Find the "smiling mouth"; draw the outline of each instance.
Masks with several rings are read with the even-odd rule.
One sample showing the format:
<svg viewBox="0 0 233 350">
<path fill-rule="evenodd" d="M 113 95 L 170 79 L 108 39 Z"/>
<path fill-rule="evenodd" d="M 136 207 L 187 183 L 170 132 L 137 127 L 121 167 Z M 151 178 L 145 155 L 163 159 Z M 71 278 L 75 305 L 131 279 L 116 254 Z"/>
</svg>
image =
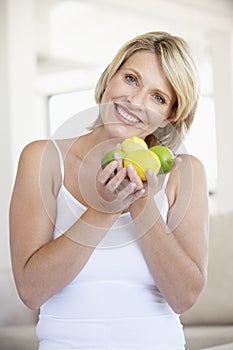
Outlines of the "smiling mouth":
<svg viewBox="0 0 233 350">
<path fill-rule="evenodd" d="M 127 111 L 120 106 L 121 105 L 115 104 L 116 109 L 119 115 L 128 123 L 132 123 L 133 124 L 142 122 L 137 118 L 138 117 L 133 116 L 127 112 L 125 112 Z"/>
</svg>

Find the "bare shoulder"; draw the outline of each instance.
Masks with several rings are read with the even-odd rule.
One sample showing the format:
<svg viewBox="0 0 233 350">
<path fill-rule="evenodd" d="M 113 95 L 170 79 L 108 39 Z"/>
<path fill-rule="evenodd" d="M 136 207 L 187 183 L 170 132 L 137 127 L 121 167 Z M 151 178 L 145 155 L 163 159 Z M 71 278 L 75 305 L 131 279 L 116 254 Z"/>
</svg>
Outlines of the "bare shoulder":
<svg viewBox="0 0 233 350">
<path fill-rule="evenodd" d="M 51 140 L 45 139 L 31 142 L 24 147 L 20 155 L 19 160 L 16 181 L 18 180 L 23 185 L 25 181 L 32 186 L 36 186 L 38 183 L 42 183 L 45 178 L 47 183 L 55 191 L 59 186 L 61 179 L 59 168 L 59 160 L 58 155 L 53 143 Z"/>
<path fill-rule="evenodd" d="M 22 172 L 26 172 L 38 170 L 39 167 L 42 159 L 44 150 L 46 149 L 46 145 L 48 144 L 48 140 L 41 140 L 37 141 L 34 141 L 26 145 L 23 149 L 20 155 L 18 165 L 18 174 L 19 176 Z"/>
<path fill-rule="evenodd" d="M 26 145 L 23 149 L 20 154 L 18 165 L 18 171 L 27 169 L 27 167 L 32 169 L 34 166 L 34 169 L 37 164 L 40 164 L 41 160 L 42 159 L 44 150 L 45 150 L 48 143 L 48 140 L 39 140 L 37 141 L 33 141 Z"/>
<path fill-rule="evenodd" d="M 207 185 L 206 173 L 205 168 L 202 162 L 196 157 L 192 155 L 186 154 L 180 154 L 178 157 L 177 165 L 173 168 L 170 174 L 167 187 L 167 193 L 170 205 L 171 207 L 177 201 L 178 197 L 182 198 L 181 193 L 186 193 L 190 191 L 190 193 L 194 187 L 195 189 L 195 194 L 199 191 L 203 193 L 208 192 Z"/>
<path fill-rule="evenodd" d="M 178 177 L 185 176 L 194 177 L 196 176 L 205 178 L 206 176 L 205 168 L 202 162 L 196 157 L 192 155 L 186 154 L 180 154 L 178 157 L 177 165 L 173 168 L 170 175 L 171 181 Z"/>
<path fill-rule="evenodd" d="M 18 170 L 29 171 L 37 171 L 41 166 L 45 159 L 47 151 L 51 152 L 50 140 L 37 140 L 39 141 L 34 141 L 26 145 L 23 149 L 20 155 L 19 159 L 19 163 Z"/>
<path fill-rule="evenodd" d="M 62 153 L 63 153 L 67 152 L 74 141 L 73 139 L 68 139 L 54 140 L 54 141 L 50 139 L 41 139 L 43 140 L 39 140 L 33 141 L 27 144 L 23 149 L 21 153 L 22 158 L 23 157 L 32 157 L 36 159 L 41 158 L 41 157 L 50 155 L 52 157 L 57 154 L 57 150 L 54 144 L 55 141 Z"/>
<path fill-rule="evenodd" d="M 52 150 L 51 143 L 51 141 L 47 139 L 42 139 L 44 140 L 39 140 L 33 141 L 27 144 L 23 149 L 20 155 L 20 157 L 19 161 L 25 161 L 29 160 L 35 162 L 41 159 L 45 151 L 50 149 L 50 151 Z"/>
<path fill-rule="evenodd" d="M 181 160 L 181 171 L 184 167 L 191 166 L 195 172 L 196 170 L 201 171 L 205 173 L 205 169 L 203 163 L 202 164 L 201 160 L 194 156 L 189 154 L 181 154 L 178 156 Z"/>
</svg>

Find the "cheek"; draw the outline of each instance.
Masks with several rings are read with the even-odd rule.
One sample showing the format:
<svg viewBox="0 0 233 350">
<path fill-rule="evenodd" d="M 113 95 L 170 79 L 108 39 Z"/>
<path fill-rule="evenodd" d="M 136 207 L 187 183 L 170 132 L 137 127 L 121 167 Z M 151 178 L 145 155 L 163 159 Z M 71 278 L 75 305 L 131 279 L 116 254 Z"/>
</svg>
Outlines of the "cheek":
<svg viewBox="0 0 233 350">
<path fill-rule="evenodd" d="M 114 110 L 113 112 L 114 105 L 111 103 L 107 101 L 104 101 L 103 98 L 99 107 L 100 115 L 102 119 L 103 123 L 107 122 L 109 118 L 111 119 L 112 114 L 113 116 Z"/>
<path fill-rule="evenodd" d="M 105 103 L 109 102 L 110 98 L 108 91 L 108 89 L 106 88 L 102 97 L 101 102 L 102 103 L 104 104 Z"/>
<path fill-rule="evenodd" d="M 103 95 L 102 100 L 103 101 L 100 101 L 105 103 L 110 101 L 114 96 L 115 91 L 117 91 L 117 87 L 116 89 L 115 85 L 113 81 L 110 81 L 106 87 L 105 91 Z"/>
<path fill-rule="evenodd" d="M 111 91 L 111 89 L 109 89 L 109 86 L 107 86 L 101 100 L 100 106 L 100 113 L 103 121 L 104 120 L 106 119 L 106 116 L 111 115 L 113 111 L 112 112 L 113 107 Z"/>
<path fill-rule="evenodd" d="M 147 110 L 147 112 L 150 128 L 151 126 L 151 129 L 155 130 L 159 128 L 164 126 L 164 122 L 166 122 L 167 117 L 163 110 L 163 113 L 157 110 L 158 111 Z"/>
<path fill-rule="evenodd" d="M 106 88 L 102 98 L 102 102 L 107 103 L 105 102 L 110 102 L 115 99 L 119 98 L 126 95 L 128 93 L 127 86 L 124 85 L 120 79 L 115 79 L 113 78 L 108 84 Z"/>
</svg>

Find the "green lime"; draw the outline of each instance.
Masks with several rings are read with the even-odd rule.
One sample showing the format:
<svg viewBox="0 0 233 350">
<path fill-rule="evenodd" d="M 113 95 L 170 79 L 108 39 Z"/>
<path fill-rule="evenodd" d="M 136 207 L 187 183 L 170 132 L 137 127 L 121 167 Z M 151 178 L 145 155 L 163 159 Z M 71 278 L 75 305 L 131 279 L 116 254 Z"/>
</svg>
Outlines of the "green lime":
<svg viewBox="0 0 233 350">
<path fill-rule="evenodd" d="M 150 148 L 150 151 L 154 152 L 159 158 L 161 165 L 161 167 L 159 173 L 164 174 L 168 173 L 172 168 L 174 166 L 175 160 L 172 151 L 167 147 L 161 145 L 157 145 Z"/>
<path fill-rule="evenodd" d="M 105 154 L 101 160 L 101 168 L 104 169 L 108 164 L 114 160 L 114 154 L 119 154 L 120 158 L 123 159 L 124 159 L 125 155 L 125 153 L 120 150 L 116 149 L 109 151 Z"/>
</svg>

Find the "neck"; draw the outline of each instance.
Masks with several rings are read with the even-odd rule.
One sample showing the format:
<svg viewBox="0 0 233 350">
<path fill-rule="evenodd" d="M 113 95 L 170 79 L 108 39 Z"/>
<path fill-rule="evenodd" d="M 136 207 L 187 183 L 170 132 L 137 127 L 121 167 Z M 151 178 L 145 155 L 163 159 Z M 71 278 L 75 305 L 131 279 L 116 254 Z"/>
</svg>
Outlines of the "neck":
<svg viewBox="0 0 233 350">
<path fill-rule="evenodd" d="M 86 153 L 90 151 L 94 148 L 98 148 L 101 153 L 103 154 L 108 151 L 117 147 L 117 145 L 123 141 L 123 139 L 114 137 L 108 133 L 104 127 L 105 126 L 100 126 L 91 131 L 89 134 L 83 136 L 84 138 Z"/>
</svg>

